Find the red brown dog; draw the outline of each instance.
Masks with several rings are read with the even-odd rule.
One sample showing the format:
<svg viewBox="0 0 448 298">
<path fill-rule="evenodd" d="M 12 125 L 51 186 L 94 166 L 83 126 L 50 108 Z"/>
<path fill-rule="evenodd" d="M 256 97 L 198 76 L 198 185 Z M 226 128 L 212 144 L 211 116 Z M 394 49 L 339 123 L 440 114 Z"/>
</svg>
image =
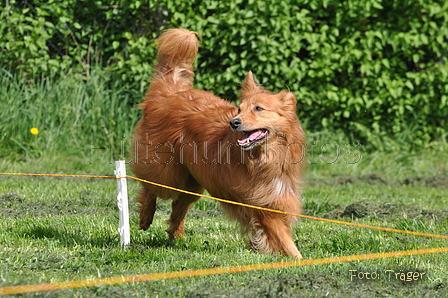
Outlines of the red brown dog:
<svg viewBox="0 0 448 298">
<path fill-rule="evenodd" d="M 136 128 L 134 144 L 135 160 L 132 167 L 136 177 L 201 194 L 205 189 L 213 196 L 247 204 L 299 214 L 301 210 L 299 189 L 304 153 L 304 134 L 296 115 L 296 99 L 293 93 L 283 91 L 277 94 L 265 90 L 255 83 L 251 71 L 247 75 L 241 90 L 241 104 L 237 107 L 209 92 L 192 88 L 193 80 L 193 65 L 198 49 L 196 33 L 183 29 L 172 29 L 164 32 L 158 39 L 158 57 L 154 75 L 141 107 L 143 115 Z M 223 203 L 225 211 L 240 222 L 253 250 L 269 254 L 281 252 L 285 255 L 302 258 L 291 236 L 292 225 L 297 221 L 294 216 L 265 211 Z M 184 219 L 190 206 L 201 197 L 142 183 L 142 188 L 138 200 L 141 204 L 140 215 L 140 228 L 146 230 L 151 225 L 156 208 L 156 199 L 172 199 L 172 210 L 167 231 L 171 238 L 184 236 Z"/>
</svg>

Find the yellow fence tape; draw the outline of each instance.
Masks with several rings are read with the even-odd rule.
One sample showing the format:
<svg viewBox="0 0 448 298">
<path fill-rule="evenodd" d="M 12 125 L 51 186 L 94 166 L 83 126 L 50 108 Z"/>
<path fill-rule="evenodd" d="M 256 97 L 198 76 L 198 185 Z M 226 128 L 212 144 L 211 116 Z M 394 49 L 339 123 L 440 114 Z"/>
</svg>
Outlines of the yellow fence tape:
<svg viewBox="0 0 448 298">
<path fill-rule="evenodd" d="M 35 292 L 75 288 L 118 284 L 148 281 L 162 280 L 180 278 L 244 272 L 259 270 L 304 266 L 334 263 L 358 261 L 394 257 L 426 254 L 448 252 L 448 247 L 442 247 L 440 248 L 428 248 L 424 249 L 400 251 L 379 253 L 315 259 L 284 262 L 257 264 L 248 265 L 203 269 L 179 271 L 128 276 L 114 277 L 85 280 L 59 282 L 42 284 L 13 286 L 0 288 L 0 295 L 11 294 L 17 294 Z"/>
</svg>

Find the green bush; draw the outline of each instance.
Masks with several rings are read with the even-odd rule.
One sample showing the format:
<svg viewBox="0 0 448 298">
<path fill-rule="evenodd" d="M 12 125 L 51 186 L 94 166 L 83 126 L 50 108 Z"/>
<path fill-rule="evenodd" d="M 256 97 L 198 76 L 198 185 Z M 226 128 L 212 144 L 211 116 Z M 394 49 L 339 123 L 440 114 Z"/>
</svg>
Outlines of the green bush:
<svg viewBox="0 0 448 298">
<path fill-rule="evenodd" d="M 156 53 L 153 44 L 154 40 L 160 32 L 160 28 L 163 24 L 158 15 L 157 6 L 142 6 L 142 1 L 123 0 L 114 5 L 106 2 L 96 1 L 65 0 L 59 1 L 21 1 L 11 0 L 7 6 L 0 8 L 0 65 L 14 72 L 18 72 L 27 77 L 36 78 L 59 76 L 69 71 L 82 75 L 87 80 L 95 68 L 106 69 L 114 73 L 115 77 L 128 87 L 137 88 L 144 90 L 147 84 L 147 80 L 151 72 L 151 66 Z"/>
<path fill-rule="evenodd" d="M 288 88 L 296 93 L 298 100 L 298 114 L 310 130 L 325 128 L 332 129 L 343 129 L 356 138 L 362 137 L 370 142 L 375 142 L 374 135 L 397 136 L 411 143 L 421 145 L 446 133 L 448 126 L 448 5 L 446 1 L 406 1 L 349 0 L 341 1 L 310 0 L 296 1 L 291 0 L 275 1 L 236 0 L 228 2 L 204 1 L 204 5 L 198 5 L 199 1 L 189 0 L 180 6 L 168 1 L 168 11 L 178 11 L 172 14 L 170 24 L 174 27 L 187 27 L 202 33 L 203 41 L 197 79 L 201 87 L 212 90 L 233 99 L 239 84 L 248 70 L 252 70 L 260 83 L 273 90 Z"/>
<path fill-rule="evenodd" d="M 237 0 L 222 1 L 214 0 L 162 0 L 149 2 L 124 0 L 113 6 L 100 1 L 80 1 L 74 0 L 21 2 L 11 0 L 10 5 L 2 8 L 0 28 L 0 62 L 3 67 L 40 77 L 70 70 L 79 73 L 88 78 L 92 68 L 99 67 L 109 72 L 117 85 L 143 92 L 147 84 L 155 56 L 154 39 L 164 28 L 182 27 L 199 32 L 203 36 L 197 66 L 196 87 L 212 91 L 216 94 L 234 101 L 238 99 L 238 89 L 247 71 L 252 70 L 258 82 L 271 90 L 289 89 L 297 95 L 299 117 L 311 131 L 324 129 L 337 130 L 342 129 L 354 139 L 360 139 L 377 147 L 381 146 L 381 139 L 390 136 L 417 146 L 427 145 L 430 140 L 447 137 L 448 119 L 448 2 L 440 0 L 350 0 L 340 1 L 318 0 L 283 0 L 271 1 Z"/>
</svg>

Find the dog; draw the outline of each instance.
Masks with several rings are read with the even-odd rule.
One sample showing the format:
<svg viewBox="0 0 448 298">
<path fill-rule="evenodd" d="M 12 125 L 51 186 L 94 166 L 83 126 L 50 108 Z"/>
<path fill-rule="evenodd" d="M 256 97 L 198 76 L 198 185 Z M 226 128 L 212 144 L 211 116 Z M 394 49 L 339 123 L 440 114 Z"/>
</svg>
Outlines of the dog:
<svg viewBox="0 0 448 298">
<path fill-rule="evenodd" d="M 296 114 L 296 97 L 292 92 L 282 91 L 275 95 L 255 83 L 252 72 L 248 73 L 241 87 L 241 103 L 238 107 L 204 90 L 193 89 L 193 66 L 198 50 L 197 33 L 184 29 L 170 29 L 163 32 L 157 40 L 158 56 L 151 81 L 140 108 L 144 114 L 135 129 L 133 151 L 135 155 L 132 166 L 133 173 L 139 178 L 200 194 L 206 190 L 213 196 L 237 202 L 298 214 L 301 210 L 300 188 L 304 159 L 305 135 Z M 224 211 L 241 224 L 243 234 L 248 238 L 252 250 L 267 254 L 279 253 L 297 258 L 303 258 L 292 239 L 292 228 L 297 219 L 292 215 L 275 213 L 226 203 L 222 203 Z M 172 210 L 167 231 L 171 240 L 184 236 L 184 221 L 190 205 L 198 200 L 200 196 L 182 193 L 143 182 L 138 198 L 140 204 L 140 229 L 147 230 L 153 222 L 157 199 L 172 199 Z"/>
</svg>

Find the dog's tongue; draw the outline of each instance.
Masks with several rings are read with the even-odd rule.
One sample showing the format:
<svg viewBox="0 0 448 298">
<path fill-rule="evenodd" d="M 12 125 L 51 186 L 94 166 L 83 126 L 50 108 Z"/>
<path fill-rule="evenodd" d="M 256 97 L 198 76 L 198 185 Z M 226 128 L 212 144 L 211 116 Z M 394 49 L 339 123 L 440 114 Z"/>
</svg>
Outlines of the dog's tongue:
<svg viewBox="0 0 448 298">
<path fill-rule="evenodd" d="M 238 142 L 240 146 L 244 146 L 248 145 L 254 141 L 261 139 L 267 134 L 267 130 L 254 130 L 256 131 L 247 132 L 244 134 L 242 139 L 240 140 L 238 140 Z"/>
</svg>

